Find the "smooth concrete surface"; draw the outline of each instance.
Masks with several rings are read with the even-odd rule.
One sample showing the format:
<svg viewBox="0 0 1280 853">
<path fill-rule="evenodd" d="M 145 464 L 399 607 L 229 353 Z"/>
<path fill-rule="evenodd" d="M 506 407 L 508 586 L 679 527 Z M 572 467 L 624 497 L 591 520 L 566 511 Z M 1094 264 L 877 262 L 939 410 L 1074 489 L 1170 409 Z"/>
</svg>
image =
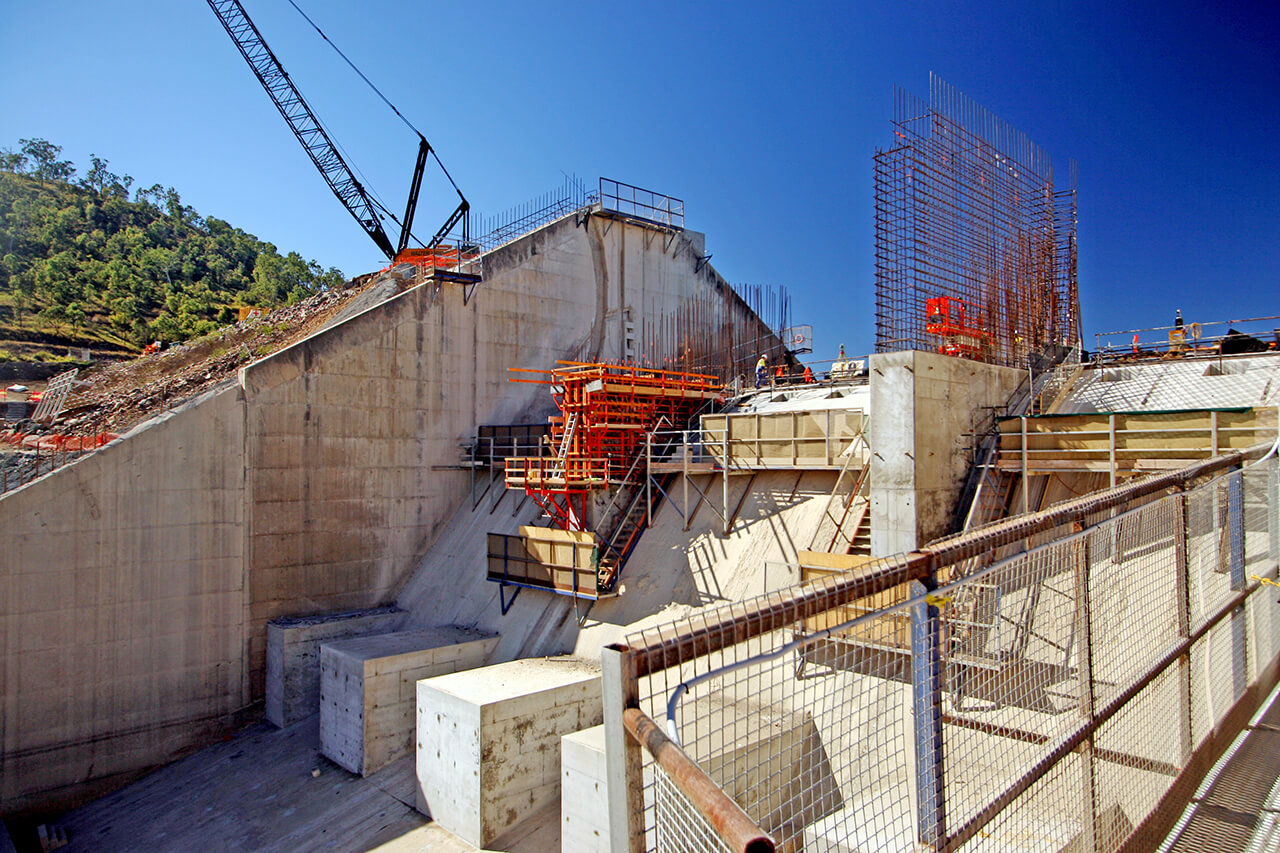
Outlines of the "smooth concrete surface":
<svg viewBox="0 0 1280 853">
<path fill-rule="evenodd" d="M 243 442 L 244 411 L 238 387 L 225 386 L 44 477 L 0 497 L 0 528 L 5 532 L 0 569 L 0 814 L 8 815 L 39 806 L 69 805 L 223 733 L 251 701 L 247 668 Z"/>
<path fill-rule="evenodd" d="M 594 215 L 581 224 L 570 216 L 485 255 L 484 280 L 466 300 L 459 285 L 419 285 L 242 371 L 250 428 L 246 438 L 250 570 L 254 581 L 250 603 L 251 685 L 257 693 L 266 621 L 297 610 L 303 596 L 320 610 L 366 607 L 390 602 L 466 497 L 469 476 L 457 467 L 459 442 L 474 434 L 477 424 L 526 422 L 550 415 L 554 406 L 544 387 L 510 382 L 509 367 L 552 367 L 557 360 L 621 360 L 637 332 L 679 315 L 710 333 L 726 330 L 738 341 L 754 340 L 760 323 L 716 272 L 700 262 L 689 242 L 677 233 L 669 240 L 642 226 Z M 433 617 L 424 624 L 458 621 Z"/>
<path fill-rule="evenodd" d="M 320 751 L 340 766 L 365 776 L 412 752 L 416 714 L 416 681 L 484 665 L 497 643 L 495 636 L 452 626 L 330 641 L 320 645 Z"/>
<path fill-rule="evenodd" d="M 562 773 L 560 802 L 562 853 L 608 853 L 610 833 L 604 729 L 603 724 L 564 735 L 561 739 L 561 761 Z"/>
<path fill-rule="evenodd" d="M 317 714 L 282 730 L 261 722 L 54 821 L 69 838 L 65 853 L 132 853 L 136 851 L 297 853 L 301 851 L 376 851 L 380 853 L 478 853 L 477 849 L 426 818 L 413 808 L 415 783 L 413 757 L 401 759 L 369 777 L 356 776 L 316 754 Z M 536 814 L 493 842 L 490 849 L 507 853 L 553 853 L 560 850 L 558 804 L 554 814 Z"/>
<path fill-rule="evenodd" d="M 293 617 L 282 617 L 267 624 L 266 692 L 265 715 L 267 720 L 281 728 L 317 712 L 320 706 L 320 644 L 324 642 L 350 637 L 391 632 L 401 627 L 406 614 L 397 608 L 386 607 L 366 610 Z"/>
<path fill-rule="evenodd" d="M 250 726 L 236 736 L 176 762 L 127 787 L 63 816 L 58 822 L 66 831 L 69 843 L 63 853 L 123 853 L 127 851 L 260 851 L 433 849 L 464 852 L 470 849 L 432 826 L 412 808 L 412 762 L 407 759 L 369 778 L 358 777 L 320 757 L 315 750 L 319 718 L 315 715 L 282 730 L 264 722 Z M 420 847 L 382 846 L 417 841 Z"/>
<path fill-rule="evenodd" d="M 419 622 L 433 617 L 440 621 L 476 626 L 502 635 L 493 660 L 571 653 L 581 659 L 598 660 L 601 646 L 621 641 L 630 631 L 683 618 L 698 609 L 763 594 L 799 582 L 794 566 L 799 551 L 810 547 L 823 520 L 836 472 L 773 471 L 729 478 L 729 514 L 738 511 L 728 536 L 722 533 L 723 490 L 720 476 L 694 475 L 686 507 L 680 484 L 671 487 L 672 501 L 659 504 L 650 527 L 641 536 L 622 574 L 619 597 L 578 605 L 587 620 L 579 626 L 571 597 L 535 590 L 523 589 L 506 615 L 501 613 L 498 584 L 486 580 L 486 532 L 514 534 L 520 525 L 531 523 L 537 514 L 533 504 L 495 484 L 476 507 L 465 501 L 396 601 Z M 687 509 L 692 518 L 688 531 L 683 517 Z M 698 490 L 708 495 L 700 503 Z"/>
<path fill-rule="evenodd" d="M 599 672 L 595 667 L 569 658 L 520 660 L 419 681 L 417 699 L 418 715 L 416 748 L 419 809 L 468 843 L 483 847 L 533 813 L 555 802 L 561 791 L 561 736 L 603 723 Z"/>
<path fill-rule="evenodd" d="M 975 434 L 991 426 L 994 407 L 1003 407 L 1026 375 L 1024 371 L 928 352 L 908 351 L 873 355 L 870 362 L 871 416 L 868 433 L 872 452 L 870 476 L 872 555 L 882 557 L 907 552 L 951 531 L 952 516 L 971 463 Z"/>
<path fill-rule="evenodd" d="M 558 359 L 611 360 L 642 356 L 658 364 L 677 353 L 640 351 L 647 332 L 674 323 L 682 334 L 746 353 L 749 341 L 767 339 L 760 322 L 687 238 L 599 215 L 559 220 L 485 255 L 485 280 L 466 298 L 458 285 L 418 285 L 241 370 L 238 381 L 140 426 L 122 440 L 0 498 L 0 525 L 7 537 L 0 578 L 0 669 L 3 685 L 0 811 L 77 800 L 218 735 L 266 697 L 267 622 L 282 616 L 375 607 L 391 603 L 465 500 L 470 477 L 456 467 L 459 445 L 481 423 L 528 422 L 552 413 L 552 399 L 541 386 L 508 382 L 510 367 L 551 367 Z M 452 576 L 469 571 L 459 563 L 445 568 Z M 573 622 L 562 600 L 556 618 Z M 459 622 L 433 617 L 420 624 Z"/>
<path fill-rule="evenodd" d="M 792 713 L 765 714 L 771 720 L 767 727 L 761 726 L 750 735 L 723 742 L 699 763 L 732 799 L 742 804 L 750 804 L 748 812 L 762 828 L 778 837 L 789 836 L 842 807 L 843 800 L 819 732 L 810 714 L 800 711 Z M 740 709 L 734 708 L 718 728 L 717 735 L 733 732 Z"/>
</svg>

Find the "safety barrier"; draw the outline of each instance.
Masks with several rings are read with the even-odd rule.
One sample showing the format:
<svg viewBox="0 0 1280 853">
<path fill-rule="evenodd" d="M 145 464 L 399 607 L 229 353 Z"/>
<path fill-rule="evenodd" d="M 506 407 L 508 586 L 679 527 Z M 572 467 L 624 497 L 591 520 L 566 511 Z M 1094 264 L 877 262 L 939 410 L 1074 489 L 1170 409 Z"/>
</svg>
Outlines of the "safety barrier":
<svg viewBox="0 0 1280 853">
<path fill-rule="evenodd" d="M 11 445 L 17 452 L 0 456 L 0 494 L 19 487 L 51 472 L 109 443 L 119 436 L 113 432 L 82 436 L 54 434 L 27 434 L 16 432 L 0 438 L 0 443 Z"/>
<path fill-rule="evenodd" d="M 1277 459 L 1261 446 L 1150 477 L 934 543 L 918 551 L 635 634 L 603 652 L 612 845 L 615 850 L 869 850 L 1152 849 L 1172 826 L 1201 777 L 1277 680 L 1280 663 L 1280 607 L 1274 593 L 1280 537 Z"/>
</svg>

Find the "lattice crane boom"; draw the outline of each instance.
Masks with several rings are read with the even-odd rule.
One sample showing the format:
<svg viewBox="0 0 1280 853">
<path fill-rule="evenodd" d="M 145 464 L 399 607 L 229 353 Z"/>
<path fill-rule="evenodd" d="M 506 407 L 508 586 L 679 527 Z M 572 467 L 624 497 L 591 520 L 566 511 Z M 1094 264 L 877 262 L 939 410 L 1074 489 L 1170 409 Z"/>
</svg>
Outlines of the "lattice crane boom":
<svg viewBox="0 0 1280 853">
<path fill-rule="evenodd" d="M 419 149 L 400 237 L 394 245 L 382 226 L 375 203 L 347 164 L 311 109 L 238 0 L 206 0 L 257 78 L 334 194 L 388 259 L 394 260 L 407 246 L 424 169 L 431 149 L 425 138 L 419 133 Z M 458 212 L 450 220 L 450 226 L 469 209 L 464 198 Z M 447 232 L 447 227 L 433 239 L 431 246 L 437 245 Z"/>
</svg>

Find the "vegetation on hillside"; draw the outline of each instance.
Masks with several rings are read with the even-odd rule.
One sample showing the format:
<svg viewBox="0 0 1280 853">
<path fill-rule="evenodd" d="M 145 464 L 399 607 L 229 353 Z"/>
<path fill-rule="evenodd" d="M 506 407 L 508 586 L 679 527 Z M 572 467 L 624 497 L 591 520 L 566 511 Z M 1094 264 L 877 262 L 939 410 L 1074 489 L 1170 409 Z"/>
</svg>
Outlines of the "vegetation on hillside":
<svg viewBox="0 0 1280 853">
<path fill-rule="evenodd" d="M 89 171 L 81 179 L 73 162 L 59 159 L 62 148 L 42 139 L 21 139 L 19 150 L 0 150 L 0 342 L 34 340 L 86 345 L 103 343 L 132 350 L 152 340 L 177 341 L 204 335 L 235 319 L 235 306 L 276 307 L 343 284 L 343 275 L 333 267 L 327 270 L 293 252 L 281 256 L 276 247 L 215 217 L 203 217 L 183 202 L 175 189 L 158 184 L 133 190 L 134 178 L 110 172 L 108 161 L 93 155 Z"/>
</svg>

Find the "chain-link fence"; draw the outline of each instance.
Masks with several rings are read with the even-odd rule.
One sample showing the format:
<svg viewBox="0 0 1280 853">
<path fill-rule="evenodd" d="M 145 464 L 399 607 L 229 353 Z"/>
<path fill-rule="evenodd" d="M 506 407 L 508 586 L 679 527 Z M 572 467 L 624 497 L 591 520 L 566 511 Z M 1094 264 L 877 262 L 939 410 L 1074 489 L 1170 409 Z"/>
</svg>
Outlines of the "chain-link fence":
<svg viewBox="0 0 1280 853">
<path fill-rule="evenodd" d="M 615 849 L 678 851 L 765 849 L 797 851 L 900 850 L 1146 850 L 1171 827 L 1195 783 L 1275 680 L 1280 661 L 1280 603 L 1263 581 L 1276 579 L 1278 538 L 1276 459 L 1258 448 L 1140 481 L 952 538 L 916 552 L 634 635 L 605 655 Z"/>
</svg>

